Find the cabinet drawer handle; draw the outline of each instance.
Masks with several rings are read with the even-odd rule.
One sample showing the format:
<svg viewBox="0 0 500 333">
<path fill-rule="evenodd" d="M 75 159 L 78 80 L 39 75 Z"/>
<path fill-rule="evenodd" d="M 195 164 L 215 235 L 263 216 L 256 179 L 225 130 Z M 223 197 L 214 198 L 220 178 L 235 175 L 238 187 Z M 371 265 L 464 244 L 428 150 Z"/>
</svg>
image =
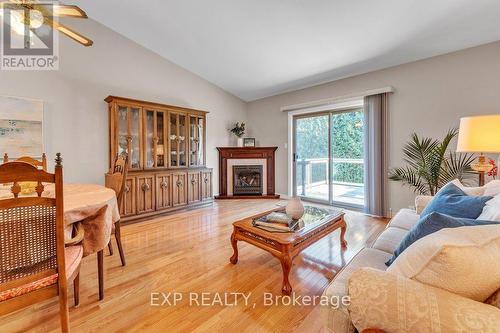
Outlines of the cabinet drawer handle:
<svg viewBox="0 0 500 333">
<path fill-rule="evenodd" d="M 149 191 L 150 187 L 149 184 L 145 183 L 142 185 L 142 189 L 144 192 Z"/>
</svg>

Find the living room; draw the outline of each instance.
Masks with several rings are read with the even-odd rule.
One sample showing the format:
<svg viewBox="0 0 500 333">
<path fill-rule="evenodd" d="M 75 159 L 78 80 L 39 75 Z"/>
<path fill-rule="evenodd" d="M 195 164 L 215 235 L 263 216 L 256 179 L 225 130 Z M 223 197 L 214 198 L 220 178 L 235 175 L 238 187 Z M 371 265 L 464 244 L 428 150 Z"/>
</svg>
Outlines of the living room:
<svg viewBox="0 0 500 333">
<path fill-rule="evenodd" d="M 495 332 L 500 325 L 500 182 L 498 175 L 500 144 L 500 34 L 498 1 L 331 1 L 154 1 L 143 4 L 135 2 L 78 0 L 70 3 L 2 1 L 2 47 L 0 77 L 0 149 L 5 161 L 0 167 L 2 216 L 0 222 L 0 332 L 46 331 L 142 331 L 355 332 Z M 14 218 L 7 212 L 17 199 L 34 205 L 36 196 L 41 206 L 54 205 L 54 213 L 36 212 L 53 217 L 51 228 L 35 216 Z M 37 54 L 39 43 L 50 44 Z"/>
</svg>

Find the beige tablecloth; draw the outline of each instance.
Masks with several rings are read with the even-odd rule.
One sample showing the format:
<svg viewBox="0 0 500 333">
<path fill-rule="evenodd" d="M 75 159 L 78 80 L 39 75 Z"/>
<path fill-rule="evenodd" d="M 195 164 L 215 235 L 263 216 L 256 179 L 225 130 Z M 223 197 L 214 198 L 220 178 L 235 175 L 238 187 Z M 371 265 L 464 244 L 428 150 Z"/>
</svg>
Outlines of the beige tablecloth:
<svg viewBox="0 0 500 333">
<path fill-rule="evenodd" d="M 64 184 L 63 192 L 64 198 L 64 217 L 66 226 L 66 239 L 71 239 L 72 223 L 81 223 L 85 231 L 83 240 L 84 256 L 100 251 L 106 247 L 110 239 L 112 225 L 120 219 L 119 211 L 116 196 L 114 191 L 103 186 L 94 184 Z M 55 194 L 54 184 L 47 184 L 42 196 L 53 197 Z M 3 186 L 0 189 L 0 199 L 13 196 L 10 192 L 10 187 Z"/>
</svg>

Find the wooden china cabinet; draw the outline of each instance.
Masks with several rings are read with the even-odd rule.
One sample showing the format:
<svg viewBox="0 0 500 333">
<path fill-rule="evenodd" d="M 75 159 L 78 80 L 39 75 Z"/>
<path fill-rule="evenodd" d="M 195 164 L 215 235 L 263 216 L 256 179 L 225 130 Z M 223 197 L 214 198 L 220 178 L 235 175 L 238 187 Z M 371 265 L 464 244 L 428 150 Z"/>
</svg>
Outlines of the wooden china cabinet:
<svg viewBox="0 0 500 333">
<path fill-rule="evenodd" d="M 184 208 L 194 207 L 211 203 L 213 199 L 212 188 L 212 169 L 206 167 L 206 116 L 208 112 L 192 109 L 119 97 L 109 96 L 105 99 L 109 107 L 110 141 L 110 167 L 117 155 L 126 152 L 129 157 L 129 169 L 121 211 L 122 220 L 126 221 Z"/>
</svg>

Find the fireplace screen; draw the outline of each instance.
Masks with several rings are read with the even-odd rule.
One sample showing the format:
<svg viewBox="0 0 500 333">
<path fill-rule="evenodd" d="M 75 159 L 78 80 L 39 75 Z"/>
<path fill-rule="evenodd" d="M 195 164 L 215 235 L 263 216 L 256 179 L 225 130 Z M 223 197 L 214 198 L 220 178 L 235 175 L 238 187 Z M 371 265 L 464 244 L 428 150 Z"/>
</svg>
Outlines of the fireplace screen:
<svg viewBox="0 0 500 333">
<path fill-rule="evenodd" d="M 262 195 L 263 191 L 262 174 L 263 172 L 262 165 L 240 165 L 236 166 L 233 166 L 233 195 Z"/>
</svg>

